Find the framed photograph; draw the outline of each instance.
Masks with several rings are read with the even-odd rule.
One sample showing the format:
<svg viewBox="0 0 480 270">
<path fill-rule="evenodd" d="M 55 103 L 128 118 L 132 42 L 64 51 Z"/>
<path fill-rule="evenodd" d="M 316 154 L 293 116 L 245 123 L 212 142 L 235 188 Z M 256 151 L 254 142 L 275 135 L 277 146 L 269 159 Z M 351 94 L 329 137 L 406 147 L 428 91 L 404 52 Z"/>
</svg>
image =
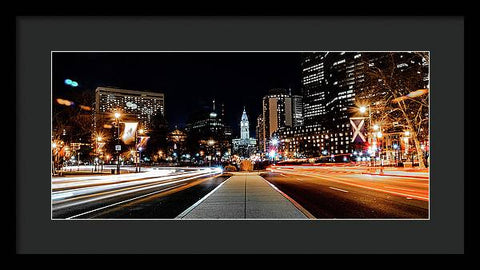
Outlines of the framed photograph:
<svg viewBox="0 0 480 270">
<path fill-rule="evenodd" d="M 20 17 L 16 18 L 17 52 L 18 141 L 17 164 L 17 253 L 203 253 L 464 253 L 464 146 L 448 147 L 452 141 L 463 141 L 464 133 L 465 48 L 464 17 L 261 17 L 158 16 L 154 17 Z M 122 231 L 122 244 L 115 240 Z M 100 243 L 99 248 L 92 248 L 92 243 Z"/>
</svg>

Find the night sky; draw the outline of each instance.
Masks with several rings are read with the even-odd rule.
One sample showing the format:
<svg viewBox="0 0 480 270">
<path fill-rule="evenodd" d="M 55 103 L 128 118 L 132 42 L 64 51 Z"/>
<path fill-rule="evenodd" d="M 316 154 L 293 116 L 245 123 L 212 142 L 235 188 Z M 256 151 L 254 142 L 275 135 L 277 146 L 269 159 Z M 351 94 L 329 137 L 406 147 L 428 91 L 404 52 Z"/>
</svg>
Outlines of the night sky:
<svg viewBox="0 0 480 270">
<path fill-rule="evenodd" d="M 240 116 L 245 105 L 250 123 L 250 132 L 253 136 L 257 117 L 261 112 L 262 98 L 270 88 L 292 88 L 292 93 L 300 94 L 300 76 L 301 72 L 300 61 L 300 53 L 161 53 L 53 53 L 53 98 L 69 98 L 73 91 L 94 91 L 97 86 L 111 86 L 125 89 L 161 92 L 165 94 L 166 117 L 171 129 L 175 126 L 184 127 L 191 113 L 197 110 L 211 108 L 212 101 L 215 97 L 217 106 L 224 102 L 226 122 L 234 129 L 234 138 L 238 135 Z M 79 87 L 73 88 L 65 85 L 64 81 L 67 77 L 79 83 Z"/>
</svg>

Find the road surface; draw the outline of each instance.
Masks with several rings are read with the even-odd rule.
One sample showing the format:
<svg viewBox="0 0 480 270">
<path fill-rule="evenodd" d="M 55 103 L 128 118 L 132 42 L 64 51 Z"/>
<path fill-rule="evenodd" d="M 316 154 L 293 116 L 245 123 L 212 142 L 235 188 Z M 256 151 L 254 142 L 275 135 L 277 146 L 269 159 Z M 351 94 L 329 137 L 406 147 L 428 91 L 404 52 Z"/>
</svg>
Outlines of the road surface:
<svg viewBox="0 0 480 270">
<path fill-rule="evenodd" d="M 402 172 L 384 172 L 384 175 L 368 174 L 365 168 L 334 167 L 288 166 L 274 167 L 268 172 L 261 175 L 270 182 L 301 205 L 317 218 L 402 218 L 429 219 L 429 183 L 428 174 L 421 175 Z"/>
<path fill-rule="evenodd" d="M 52 218 L 57 219 L 125 218 L 129 219 L 174 218 L 185 209 L 196 202 L 222 182 L 229 177 L 221 175 L 221 170 L 213 168 L 161 168 L 149 169 L 145 168 L 143 173 L 119 175 L 71 177 L 60 177 L 52 179 Z"/>
</svg>

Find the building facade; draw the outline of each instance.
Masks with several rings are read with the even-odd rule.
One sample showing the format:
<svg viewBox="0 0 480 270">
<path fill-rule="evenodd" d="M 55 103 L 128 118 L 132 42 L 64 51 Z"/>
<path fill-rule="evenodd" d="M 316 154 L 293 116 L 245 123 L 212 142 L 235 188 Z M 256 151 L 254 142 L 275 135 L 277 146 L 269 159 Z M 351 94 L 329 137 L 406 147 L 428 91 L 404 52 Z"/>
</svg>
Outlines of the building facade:
<svg viewBox="0 0 480 270">
<path fill-rule="evenodd" d="M 342 161 L 352 160 L 352 153 L 364 146 L 353 142 L 353 131 L 350 118 L 356 116 L 358 104 L 365 104 L 367 100 L 384 99 L 385 91 L 380 81 L 376 86 L 371 81 L 365 82 L 372 67 L 386 68 L 381 64 L 391 59 L 391 54 L 385 53 L 337 52 L 319 52 L 317 53 L 305 53 L 302 57 L 303 126 L 281 128 L 278 133 L 281 144 L 281 150 L 286 157 L 326 157 L 331 160 Z M 408 52 L 403 53 L 395 53 L 396 66 L 392 68 L 398 72 L 402 72 L 410 66 L 420 64 L 405 56 Z M 368 125 L 370 121 L 366 120 L 364 125 Z M 409 63 L 404 62 L 408 59 Z M 421 83 L 418 87 L 422 87 Z M 376 112 L 372 111 L 372 115 Z"/>
<path fill-rule="evenodd" d="M 303 104 L 303 126 L 295 128 L 284 128 L 279 131 L 279 135 L 282 146 L 281 150 L 286 157 L 323 157 L 329 160 L 349 160 L 353 149 L 351 142 L 353 133 L 349 120 L 352 114 L 352 110 L 355 106 L 355 93 L 360 90 L 364 77 L 364 62 L 360 60 L 360 53 L 319 52 L 317 53 L 305 53 L 302 57 L 302 82 Z"/>
<path fill-rule="evenodd" d="M 303 123 L 303 108 L 302 97 L 297 95 L 292 95 L 290 90 L 288 91 L 282 88 L 270 89 L 268 95 L 264 96 L 262 102 L 262 114 L 260 119 L 257 118 L 257 125 L 261 131 L 257 132 L 262 137 L 258 137 L 259 143 L 259 150 L 265 153 L 267 150 L 267 146 L 273 134 L 283 127 L 292 127 L 301 126 Z"/>
<path fill-rule="evenodd" d="M 254 138 L 250 138 L 249 125 L 248 117 L 244 108 L 241 119 L 240 124 L 240 138 L 232 140 L 233 149 L 232 150 L 232 154 L 237 155 L 241 157 L 249 157 L 254 154 L 255 154 L 256 150 L 256 141 Z"/>
<path fill-rule="evenodd" d="M 200 158 L 204 157 L 209 161 L 213 160 L 216 161 L 220 161 L 230 156 L 232 148 L 231 139 L 232 141 L 232 128 L 226 125 L 222 116 L 224 115 L 224 110 L 223 105 L 220 116 L 216 111 L 214 100 L 211 112 L 209 113 L 198 113 L 195 119 L 190 121 L 187 125 L 185 129 L 187 137 L 187 143 L 188 151 L 194 155 L 198 155 Z"/>
<path fill-rule="evenodd" d="M 95 91 L 94 122 L 95 129 L 99 128 L 113 119 L 113 113 L 117 111 L 121 113 L 123 121 L 133 121 L 138 122 L 140 127 L 146 129 L 151 128 L 153 117 L 159 114 L 165 116 L 165 98 L 163 93 L 130 90 L 107 87 L 97 87 Z"/>
<path fill-rule="evenodd" d="M 257 116 L 256 132 L 257 148 L 257 153 L 262 153 L 264 148 L 263 147 L 265 142 L 264 141 L 265 137 L 264 136 L 264 127 L 263 114 L 261 114 Z"/>
</svg>

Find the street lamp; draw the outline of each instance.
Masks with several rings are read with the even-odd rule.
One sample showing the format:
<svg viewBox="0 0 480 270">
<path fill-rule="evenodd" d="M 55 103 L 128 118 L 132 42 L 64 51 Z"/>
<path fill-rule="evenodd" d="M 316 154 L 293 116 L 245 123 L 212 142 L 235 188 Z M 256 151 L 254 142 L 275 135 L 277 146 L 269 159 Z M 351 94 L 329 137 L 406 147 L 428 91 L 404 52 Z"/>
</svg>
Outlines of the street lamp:
<svg viewBox="0 0 480 270">
<path fill-rule="evenodd" d="M 56 161 L 56 152 L 57 144 L 54 142 L 52 142 L 52 171 L 52 175 L 55 175 Z"/>
<path fill-rule="evenodd" d="M 396 143 L 393 144 L 393 148 L 395 151 L 395 162 L 396 166 L 398 166 L 399 156 L 399 145 Z"/>
<path fill-rule="evenodd" d="M 143 129 L 137 129 L 135 133 L 135 166 L 136 166 L 135 170 L 136 172 L 140 172 L 141 170 L 141 155 L 142 147 L 139 147 L 138 144 L 138 135 L 143 135 L 145 134 L 145 130 Z M 138 160 L 137 157 L 137 152 L 138 154 Z"/>
<path fill-rule="evenodd" d="M 209 167 L 211 167 L 212 160 L 215 156 L 213 152 L 214 148 L 215 141 L 212 139 L 211 139 L 207 141 L 207 143 L 210 147 L 209 148 L 209 158 L 210 156 L 209 163 Z"/>
<path fill-rule="evenodd" d="M 119 119 L 121 116 L 122 115 L 118 112 L 114 112 L 115 122 L 117 126 L 117 144 L 115 147 L 117 158 L 117 174 L 120 174 L 120 154 L 119 151 L 121 150 L 117 148 L 120 146 L 120 126 Z"/>
<path fill-rule="evenodd" d="M 99 161 L 98 163 L 99 159 L 98 158 L 100 150 L 99 152 L 99 144 L 102 140 L 102 137 L 101 136 L 97 136 L 95 140 L 95 154 L 96 156 L 94 164 L 94 170 L 97 171 L 97 166 L 99 166 Z"/>
<path fill-rule="evenodd" d="M 142 171 L 141 170 L 141 152 L 143 149 L 144 148 L 140 147 L 138 149 L 138 172 Z"/>
</svg>

